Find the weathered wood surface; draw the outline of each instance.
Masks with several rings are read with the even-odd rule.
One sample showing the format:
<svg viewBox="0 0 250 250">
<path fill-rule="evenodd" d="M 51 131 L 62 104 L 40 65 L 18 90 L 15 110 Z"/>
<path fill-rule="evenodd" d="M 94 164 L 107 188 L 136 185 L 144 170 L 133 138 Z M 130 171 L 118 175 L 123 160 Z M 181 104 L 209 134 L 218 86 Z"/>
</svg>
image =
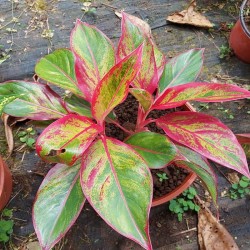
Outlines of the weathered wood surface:
<svg viewBox="0 0 250 250">
<path fill-rule="evenodd" d="M 80 8 L 84 5 L 79 1 L 70 1 L 64 0 L 58 1 L 48 0 L 47 11 L 38 13 L 31 5 L 36 1 L 26 0 L 19 0 L 12 10 L 11 1 L 0 0 L 0 23 L 2 27 L 12 19 L 12 12 L 15 17 L 19 17 L 19 24 L 12 24 L 0 29 L 0 45 L 4 46 L 3 50 L 10 48 L 10 42 L 13 42 L 10 58 L 0 65 L 0 82 L 12 79 L 31 79 L 34 73 L 34 66 L 37 61 L 50 50 L 63 47 L 69 47 L 69 40 L 70 32 L 77 18 L 96 26 L 109 36 L 113 42 L 117 44 L 120 33 L 120 19 L 114 14 L 114 10 L 122 10 L 148 21 L 153 30 L 153 35 L 160 49 L 170 57 L 191 48 L 198 47 L 206 47 L 204 66 L 200 79 L 208 81 L 216 79 L 224 82 L 228 79 L 246 86 L 250 84 L 250 65 L 244 64 L 234 57 L 224 60 L 219 59 L 219 46 L 228 44 L 224 33 L 218 31 L 210 32 L 192 27 L 172 25 L 166 22 L 167 15 L 177 10 L 181 10 L 187 6 L 188 0 L 154 0 L 149 1 L 143 0 L 130 0 L 120 1 L 114 0 L 92 1 L 97 8 L 96 15 L 85 14 Z M 95 212 L 87 206 L 77 223 L 69 235 L 77 243 L 68 242 L 64 249 L 142 249 L 134 244 L 120 236 L 107 226 L 101 219 L 97 217 Z M 183 249 L 197 249 L 196 237 L 192 238 L 193 242 L 190 243 L 185 234 L 175 237 L 169 236 L 181 227 L 167 210 L 167 204 L 152 210 L 152 217 L 156 217 L 160 224 L 151 225 L 151 232 L 155 249 L 174 249 L 179 246 Z M 249 249 L 250 233 L 249 199 L 231 203 L 225 199 L 220 199 L 222 207 L 221 214 L 229 231 L 237 238 L 237 242 L 242 249 Z M 31 173 L 39 169 L 40 161 L 31 154 L 27 154 L 21 167 L 22 173 L 29 176 L 31 189 L 30 194 L 23 205 L 23 198 L 27 190 L 17 195 L 17 202 L 13 201 L 18 210 L 16 217 L 22 217 L 26 213 L 27 222 L 19 223 L 23 226 L 15 229 L 17 235 L 29 235 L 32 231 L 32 224 L 30 215 L 32 202 L 38 186 L 36 181 L 40 182 L 42 178 Z M 209 109 L 201 110 L 219 116 L 226 124 L 236 132 L 250 132 L 250 115 L 246 113 L 250 108 L 250 100 L 225 104 L 209 105 Z M 205 15 L 216 25 L 216 31 L 222 22 L 236 22 L 237 14 L 229 12 L 229 7 L 235 4 L 230 1 L 213 1 L 201 0 L 196 2 L 199 7 L 206 11 Z M 48 28 L 47 24 L 54 34 L 51 41 L 41 36 L 44 30 Z M 220 190 L 224 188 L 224 178 L 219 178 Z M 5 29 L 12 28 L 18 30 L 12 34 Z M 225 3 L 222 9 L 212 4 Z M 232 112 L 236 119 L 230 119 L 228 113 Z M 22 179 L 16 179 L 16 191 L 18 191 L 18 182 Z M 227 113 L 218 108 L 230 109 Z M 169 230 L 166 236 L 162 232 L 166 232 L 166 226 Z M 167 215 L 170 220 L 165 220 Z M 108 243 L 113 240 L 114 244 Z M 170 225 L 174 227 L 172 231 Z M 188 229 L 184 226 L 183 230 Z"/>
</svg>

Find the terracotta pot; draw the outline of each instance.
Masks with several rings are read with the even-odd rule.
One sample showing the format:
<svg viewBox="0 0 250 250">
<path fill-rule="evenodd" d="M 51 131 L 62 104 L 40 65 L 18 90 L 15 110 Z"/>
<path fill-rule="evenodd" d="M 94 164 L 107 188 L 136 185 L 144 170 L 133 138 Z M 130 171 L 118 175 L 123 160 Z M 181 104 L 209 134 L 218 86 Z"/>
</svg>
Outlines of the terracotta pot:
<svg viewBox="0 0 250 250">
<path fill-rule="evenodd" d="M 2 210 L 9 200 L 12 190 L 12 176 L 9 169 L 1 157 L 0 158 L 0 210 Z"/>
<path fill-rule="evenodd" d="M 231 47 L 238 58 L 243 61 L 247 63 L 250 63 L 250 32 L 246 26 L 243 16 L 243 11 L 246 4 L 248 0 L 245 0 L 242 5 L 240 11 L 240 19 L 237 21 L 230 34 L 229 43 L 230 47 Z"/>
<path fill-rule="evenodd" d="M 245 133 L 247 134 L 236 134 L 236 136 L 238 140 L 241 145 L 244 144 L 250 144 L 250 133 Z"/>
<path fill-rule="evenodd" d="M 160 205 L 165 203 L 175 198 L 188 188 L 194 181 L 197 177 L 197 176 L 194 172 L 190 172 L 190 173 L 185 179 L 181 185 L 180 185 L 175 189 L 169 193 L 159 198 L 155 199 L 153 199 L 152 203 L 152 207 Z M 192 105 L 188 103 L 186 103 L 183 107 L 185 111 L 191 111 L 196 112 L 196 111 Z"/>
</svg>

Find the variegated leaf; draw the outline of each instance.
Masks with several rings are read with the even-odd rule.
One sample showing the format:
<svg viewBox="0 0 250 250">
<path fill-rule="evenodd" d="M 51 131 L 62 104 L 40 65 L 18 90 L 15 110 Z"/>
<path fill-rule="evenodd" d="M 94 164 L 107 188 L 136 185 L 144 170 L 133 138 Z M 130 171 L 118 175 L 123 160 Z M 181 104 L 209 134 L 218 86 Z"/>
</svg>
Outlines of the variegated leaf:
<svg viewBox="0 0 250 250">
<path fill-rule="evenodd" d="M 124 101 L 127 96 L 130 84 L 133 80 L 140 68 L 141 64 L 141 60 L 142 44 L 136 50 L 126 57 L 111 69 L 100 82 L 95 90 L 92 101 L 92 114 L 100 125 L 105 118 L 112 110 L 114 108 L 123 101 Z"/>
<path fill-rule="evenodd" d="M 0 96 L 0 117 L 3 113 L 3 111 L 6 105 L 12 102 L 19 97 L 17 96 L 19 95 L 11 95 L 7 96 Z"/>
<path fill-rule="evenodd" d="M 34 82 L 16 81 L 9 81 L 0 84 L 0 100 L 8 100 L 12 97 L 12 101 L 4 104 L 3 110 L 6 114 L 17 117 L 23 117 L 28 118 L 34 120 L 48 120 L 57 119 L 63 117 L 67 112 L 60 97 L 51 89 L 46 85 Z"/>
<path fill-rule="evenodd" d="M 118 60 L 122 59 L 129 54 L 143 42 L 144 42 L 144 45 L 142 57 L 142 67 L 138 74 L 133 82 L 133 86 L 137 88 L 141 88 L 146 90 L 152 94 L 157 86 L 158 79 L 158 68 L 162 67 L 164 61 L 164 57 L 153 42 L 150 28 L 148 24 L 142 20 L 134 16 L 132 16 L 123 12 L 122 15 L 122 34 L 119 43 L 117 53 Z"/>
<path fill-rule="evenodd" d="M 203 62 L 203 49 L 193 49 L 188 51 L 173 58 L 167 62 L 164 69 L 159 82 L 159 93 L 162 93 L 165 89 L 187 83 L 192 82 L 196 79 L 200 72 Z"/>
<path fill-rule="evenodd" d="M 80 88 L 85 95 L 87 100 L 90 102 L 94 91 L 97 85 L 104 76 L 115 64 L 115 54 L 113 46 L 110 40 L 99 30 L 95 27 L 77 20 L 76 25 L 71 34 L 71 49 L 74 53 L 75 57 L 75 65 L 76 77 Z"/>
<path fill-rule="evenodd" d="M 41 78 L 49 82 L 54 84 L 63 89 L 68 90 L 77 95 L 84 97 L 84 94 L 79 90 L 78 85 L 75 74 L 74 63 L 74 58 L 73 54 L 70 50 L 66 49 L 59 49 L 44 57 L 36 64 L 35 69 L 36 74 Z"/>
<path fill-rule="evenodd" d="M 185 160 L 179 160 L 175 161 L 175 164 L 180 167 L 188 168 L 195 172 L 205 185 L 209 192 L 212 198 L 214 203 L 217 204 L 217 196 L 218 198 L 217 191 L 217 178 L 213 170 L 208 161 L 201 156 L 201 155 L 194 151 L 186 147 L 181 146 L 177 145 L 177 147 L 181 154 L 183 156 L 187 159 Z"/>
<path fill-rule="evenodd" d="M 130 88 L 129 91 L 139 102 L 143 108 L 145 112 L 150 108 L 153 102 L 153 98 L 152 94 L 151 94 L 147 91 L 143 89 L 134 88 Z"/>
<path fill-rule="evenodd" d="M 176 107 L 180 106 L 184 104 L 188 101 L 214 102 L 228 101 L 246 98 L 250 96 L 250 92 L 237 86 L 228 84 L 210 83 L 202 83 L 199 82 L 195 83 L 190 83 L 166 89 L 159 98 L 157 98 L 152 108 L 159 109 L 163 109 Z"/>
<path fill-rule="evenodd" d="M 89 118 L 73 114 L 70 114 L 56 121 L 47 127 L 39 137 L 36 143 L 36 149 L 39 156 L 44 160 L 48 162 L 57 162 L 64 163 L 68 165 L 73 165 L 79 158 L 92 142 L 100 131 L 102 129 Z"/>
<path fill-rule="evenodd" d="M 85 201 L 86 200 L 81 189 L 79 171 L 80 165 L 79 163 L 70 168 L 67 166 L 62 164 L 58 164 L 49 171 L 39 188 L 33 208 L 33 222 L 35 230 L 41 246 L 43 250 L 47 250 L 52 249 L 55 244 L 64 236 L 74 223 L 82 209 Z"/>
<path fill-rule="evenodd" d="M 143 131 L 145 132 L 141 132 L 134 134 L 128 138 L 125 142 L 131 146 L 135 151 L 137 151 L 146 162 L 148 166 L 152 169 L 156 169 L 165 167 L 166 166 L 171 162 L 173 161 L 176 155 L 177 150 L 175 146 L 166 136 L 159 134 L 147 131 Z"/>
<path fill-rule="evenodd" d="M 247 164 L 246 157 L 243 150 L 232 131 L 218 120 L 218 119 L 208 115 L 194 112 L 185 111 L 183 112 L 177 112 L 168 114 L 156 120 L 156 124 L 164 130 L 167 135 L 177 142 L 186 146 L 206 157 L 220 164 L 237 171 L 250 178 L 249 170 Z"/>
<path fill-rule="evenodd" d="M 103 138 L 96 141 L 91 145 L 83 156 L 81 172 L 81 183 L 83 191 L 87 199 L 93 207 L 103 219 L 119 233 L 133 240 L 146 249 L 152 249 L 149 236 L 149 230 L 148 219 L 152 196 L 152 180 L 150 172 L 146 164 L 138 154 L 131 148 L 127 145 L 117 140 L 109 138 Z"/>
</svg>

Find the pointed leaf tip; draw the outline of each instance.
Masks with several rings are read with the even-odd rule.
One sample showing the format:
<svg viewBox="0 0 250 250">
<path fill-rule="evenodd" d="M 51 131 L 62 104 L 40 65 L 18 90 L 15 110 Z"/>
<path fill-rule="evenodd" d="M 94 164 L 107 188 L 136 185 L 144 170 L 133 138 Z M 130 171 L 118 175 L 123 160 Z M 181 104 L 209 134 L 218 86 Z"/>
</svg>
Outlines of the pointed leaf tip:
<svg viewBox="0 0 250 250">
<path fill-rule="evenodd" d="M 92 113 L 95 118 L 100 125 L 107 115 L 119 104 L 124 101 L 127 96 L 129 90 L 129 86 L 135 77 L 139 70 L 141 66 L 141 60 L 143 45 L 142 43 L 139 47 L 113 67 L 104 77 L 100 82 L 96 88 L 92 100 Z"/>
<path fill-rule="evenodd" d="M 124 143 L 111 138 L 103 138 L 95 141 L 87 150 L 83 157 L 81 171 L 81 183 L 84 194 L 92 206 L 107 223 L 118 232 L 136 242 L 146 249 L 151 249 L 149 234 L 149 228 L 148 221 L 149 211 L 151 207 L 152 193 L 152 178 L 149 169 L 142 159 L 134 150 Z"/>
</svg>

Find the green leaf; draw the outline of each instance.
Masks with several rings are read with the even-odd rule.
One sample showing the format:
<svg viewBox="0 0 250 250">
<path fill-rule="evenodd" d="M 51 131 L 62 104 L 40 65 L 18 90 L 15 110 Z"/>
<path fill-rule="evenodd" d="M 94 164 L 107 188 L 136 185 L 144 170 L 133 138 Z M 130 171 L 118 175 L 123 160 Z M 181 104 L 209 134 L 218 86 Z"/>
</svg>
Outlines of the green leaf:
<svg viewBox="0 0 250 250">
<path fill-rule="evenodd" d="M 200 206 L 196 205 L 195 206 L 194 210 L 197 212 L 199 212 L 200 208 Z"/>
<path fill-rule="evenodd" d="M 28 139 L 28 135 L 22 137 L 21 136 L 19 140 L 22 142 L 26 142 Z"/>
<path fill-rule="evenodd" d="M 87 199 L 100 216 L 119 233 L 135 241 L 147 249 L 151 249 L 148 228 L 148 221 L 149 211 L 151 207 L 152 191 L 152 178 L 148 167 L 138 154 L 134 150 L 124 143 L 112 138 L 103 137 L 94 142 L 83 155 L 81 171 L 81 183 L 83 191 Z"/>
<path fill-rule="evenodd" d="M 188 189 L 189 193 L 195 196 L 196 194 L 197 196 L 197 193 L 195 189 L 196 188 L 190 187 Z"/>
<path fill-rule="evenodd" d="M 65 166 L 67 165 L 58 164 L 49 171 L 42 183 L 38 191 L 36 200 L 35 201 L 33 209 L 33 221 L 36 233 L 38 237 L 40 244 L 43 249 L 51 249 L 66 233 L 74 223 L 82 209 L 85 199 L 81 189 L 79 173 L 80 165 L 79 163 L 71 167 Z"/>
<path fill-rule="evenodd" d="M 27 139 L 26 143 L 29 147 L 33 147 L 34 143 L 35 143 L 35 139 L 33 138 L 28 138 L 28 141 Z"/>
<path fill-rule="evenodd" d="M 2 98 L 0 94 L 0 116 L 1 116 L 6 105 L 10 103 L 16 99 L 19 97 L 17 95 L 3 96 Z"/>
<path fill-rule="evenodd" d="M 9 217 L 10 219 L 13 215 L 13 211 L 14 210 L 10 209 L 5 208 L 2 212 L 2 216 Z"/>
<path fill-rule="evenodd" d="M 74 58 L 73 54 L 70 50 L 66 49 L 59 49 L 44 57 L 36 64 L 35 69 L 36 74 L 41 78 L 49 82 L 54 84 L 63 89 L 68 90 L 77 95 L 84 97 L 84 94 L 79 90 L 78 85 L 75 74 L 74 63 Z"/>
<path fill-rule="evenodd" d="M 239 184 L 242 188 L 245 188 L 249 186 L 249 182 L 246 182 L 242 180 L 241 181 L 240 179 Z"/>
<path fill-rule="evenodd" d="M 184 161 L 176 161 L 175 164 L 180 167 L 185 167 L 189 168 L 198 175 L 207 188 L 212 198 L 214 203 L 217 204 L 217 179 L 215 174 L 213 170 L 207 160 L 204 159 L 201 155 L 194 151 L 186 147 L 181 146 L 177 144 L 177 147 L 181 154 L 183 156 L 188 160 Z M 196 195 L 196 191 L 190 191 L 195 195 Z M 193 189 L 191 186 L 191 190 Z"/>
<path fill-rule="evenodd" d="M 195 80 L 200 72 L 203 62 L 203 54 L 204 50 L 202 49 L 192 49 L 188 51 L 173 58 L 169 61 L 166 64 L 159 83 L 159 93 L 161 93 L 167 88 L 187 83 L 192 82 Z"/>
<path fill-rule="evenodd" d="M 88 102 L 81 98 L 76 96 L 77 95 L 72 95 L 72 96 L 64 98 L 65 104 L 70 111 L 78 114 L 84 116 L 91 118 L 92 118 L 91 109 L 90 111 L 90 106 L 89 102 Z"/>
<path fill-rule="evenodd" d="M 5 83 L 0 84 L 0 99 L 10 96 L 18 96 L 18 98 L 7 104 L 4 108 L 4 112 L 12 116 L 19 117 L 25 117 L 34 120 L 48 120 L 57 119 L 63 117 L 67 112 L 64 107 L 62 101 L 58 95 L 50 88 L 46 85 L 39 83 L 35 82 L 15 81 L 3 82 Z"/>
<path fill-rule="evenodd" d="M 238 185 L 239 184 L 235 183 L 234 184 L 233 183 L 231 187 L 236 190 L 238 189 Z"/>
<path fill-rule="evenodd" d="M 22 137 L 28 134 L 27 133 L 26 131 L 22 131 L 18 133 L 18 137 Z"/>
<path fill-rule="evenodd" d="M 140 132 L 135 134 L 128 138 L 125 142 L 130 145 L 133 149 L 137 151 L 146 162 L 150 168 L 155 169 L 164 167 L 172 161 L 173 161 L 176 155 L 177 150 L 175 146 L 166 136 L 151 132 L 146 131 L 144 132 Z"/>
<path fill-rule="evenodd" d="M 178 213 L 177 218 L 178 216 L 178 220 L 180 223 L 183 219 L 183 214 L 182 213 Z"/>
</svg>

